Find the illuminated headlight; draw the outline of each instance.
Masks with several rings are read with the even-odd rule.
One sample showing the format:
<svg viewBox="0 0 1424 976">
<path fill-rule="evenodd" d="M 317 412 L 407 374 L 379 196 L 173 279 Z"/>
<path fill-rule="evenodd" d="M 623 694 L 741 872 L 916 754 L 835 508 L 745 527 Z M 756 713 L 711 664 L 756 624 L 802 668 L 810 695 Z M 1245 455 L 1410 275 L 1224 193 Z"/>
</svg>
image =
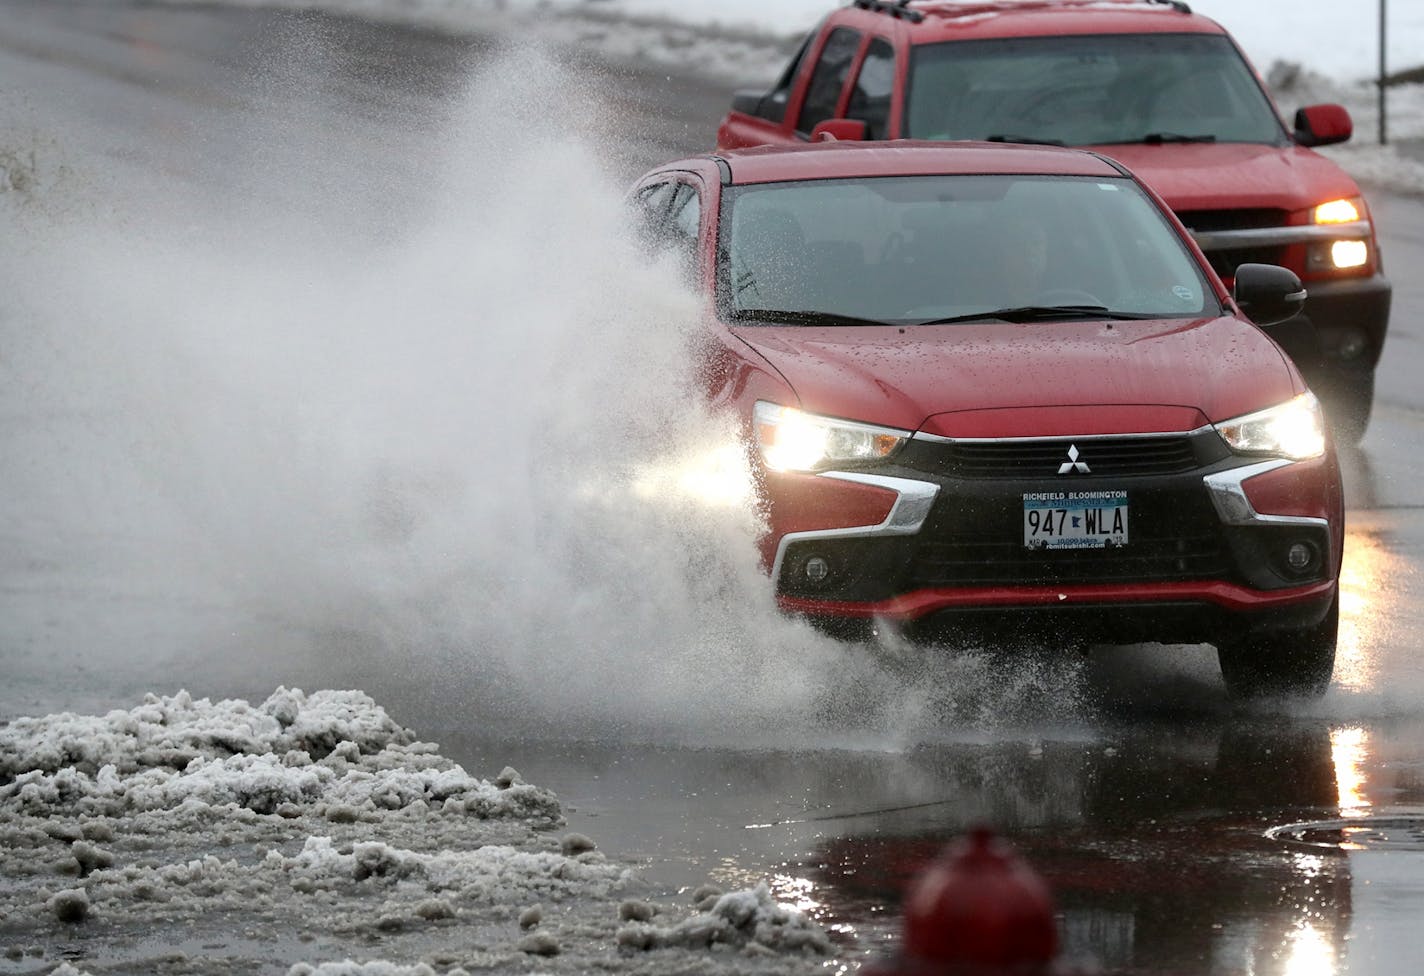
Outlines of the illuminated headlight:
<svg viewBox="0 0 1424 976">
<path fill-rule="evenodd" d="M 1327 243 L 1312 245 L 1308 255 L 1308 267 L 1313 272 L 1324 272 L 1348 270 L 1366 266 L 1369 262 L 1369 245 L 1364 240 L 1340 240 Z"/>
<path fill-rule="evenodd" d="M 839 463 L 867 463 L 889 458 L 909 439 L 908 432 L 822 417 L 767 402 L 757 402 L 754 414 L 756 434 L 763 459 L 769 468 L 782 471 L 814 471 Z"/>
<path fill-rule="evenodd" d="M 1366 264 L 1368 260 L 1368 245 L 1363 241 L 1355 240 L 1335 241 L 1331 246 L 1331 260 L 1336 268 L 1343 269 L 1360 267 Z"/>
<path fill-rule="evenodd" d="M 1234 452 L 1244 454 L 1277 456 L 1295 460 L 1307 460 L 1324 455 L 1326 444 L 1325 421 L 1316 396 L 1308 392 L 1280 405 L 1216 425 L 1216 430 Z"/>
<path fill-rule="evenodd" d="M 1365 210 L 1362 198 L 1351 198 L 1330 201 L 1315 207 L 1312 213 L 1314 224 L 1339 224 L 1356 222 L 1362 219 Z"/>
<path fill-rule="evenodd" d="M 1323 241 L 1310 246 L 1307 255 L 1307 270 L 1312 273 L 1323 274 L 1367 268 L 1371 261 L 1371 246 L 1368 240 L 1369 213 L 1362 196 L 1328 201 L 1306 211 L 1303 215 L 1308 222 L 1325 227 L 1339 227 L 1343 239 Z M 1358 236 L 1362 231 L 1360 224 L 1365 225 L 1363 238 Z"/>
</svg>

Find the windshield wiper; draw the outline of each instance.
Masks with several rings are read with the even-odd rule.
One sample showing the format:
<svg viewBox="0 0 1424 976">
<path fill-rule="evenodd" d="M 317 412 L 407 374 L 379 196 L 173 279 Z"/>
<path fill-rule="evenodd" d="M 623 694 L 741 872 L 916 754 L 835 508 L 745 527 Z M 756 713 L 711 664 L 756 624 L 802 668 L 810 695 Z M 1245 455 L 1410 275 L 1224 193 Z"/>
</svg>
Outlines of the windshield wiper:
<svg viewBox="0 0 1424 976">
<path fill-rule="evenodd" d="M 733 309 L 728 315 L 732 320 L 740 322 L 753 321 L 782 324 L 814 326 L 818 325 L 837 326 L 887 326 L 897 324 L 881 320 L 869 319 L 823 311 L 809 310 L 758 309 L 757 308 Z"/>
<path fill-rule="evenodd" d="M 1213 134 L 1186 134 L 1171 132 L 1153 132 L 1145 135 L 1138 141 L 1149 145 L 1195 143 L 1214 143 L 1218 138 Z"/>
<path fill-rule="evenodd" d="M 986 142 L 1034 145 L 1043 145 L 1063 147 L 1067 145 L 1063 140 L 1044 138 L 1040 138 L 1015 134 L 994 134 L 986 137 Z"/>
<path fill-rule="evenodd" d="M 1124 320 L 1136 320 L 1161 317 L 1149 314 L 1118 312 L 1101 305 L 1055 305 L 1037 306 L 1032 305 L 1002 308 L 918 322 L 917 325 L 939 325 L 988 320 L 997 320 L 1017 323 L 1041 320 L 1078 318 Z"/>
</svg>

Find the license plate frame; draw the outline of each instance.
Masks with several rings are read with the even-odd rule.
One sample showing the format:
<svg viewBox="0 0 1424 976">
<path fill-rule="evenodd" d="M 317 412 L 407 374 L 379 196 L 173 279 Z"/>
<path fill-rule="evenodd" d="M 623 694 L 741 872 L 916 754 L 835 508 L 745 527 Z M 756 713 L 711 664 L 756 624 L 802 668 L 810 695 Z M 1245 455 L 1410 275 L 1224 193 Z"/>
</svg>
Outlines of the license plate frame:
<svg viewBox="0 0 1424 976">
<path fill-rule="evenodd" d="M 1098 490 L 1069 492 L 1028 492 L 1023 495 L 1023 546 L 1030 550 L 1098 550 L 1124 548 L 1130 544 L 1130 503 L 1127 490 Z"/>
</svg>

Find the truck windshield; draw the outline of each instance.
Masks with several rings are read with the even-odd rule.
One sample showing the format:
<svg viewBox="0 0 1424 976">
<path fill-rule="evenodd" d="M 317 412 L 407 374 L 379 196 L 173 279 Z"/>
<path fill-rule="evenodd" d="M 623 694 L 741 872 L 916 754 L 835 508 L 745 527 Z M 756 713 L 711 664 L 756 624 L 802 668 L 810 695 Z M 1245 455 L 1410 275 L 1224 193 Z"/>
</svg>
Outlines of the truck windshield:
<svg viewBox="0 0 1424 976">
<path fill-rule="evenodd" d="M 1104 145 L 1160 141 L 1202 141 L 1283 144 L 1285 129 L 1258 81 L 1233 44 L 1224 36 L 1195 34 L 1130 34 L 1124 35 L 1057 36 L 939 43 L 916 47 L 911 62 L 905 132 L 908 137 L 937 140 L 995 140 L 1073 145 Z"/>
<path fill-rule="evenodd" d="M 919 324 L 957 319 L 1184 318 L 1219 313 L 1219 306 L 1198 263 L 1161 211 L 1131 179 L 1047 176 L 943 175 L 801 181 L 727 188 L 720 223 L 718 293 L 720 313 L 730 321 L 809 325 Z"/>
</svg>

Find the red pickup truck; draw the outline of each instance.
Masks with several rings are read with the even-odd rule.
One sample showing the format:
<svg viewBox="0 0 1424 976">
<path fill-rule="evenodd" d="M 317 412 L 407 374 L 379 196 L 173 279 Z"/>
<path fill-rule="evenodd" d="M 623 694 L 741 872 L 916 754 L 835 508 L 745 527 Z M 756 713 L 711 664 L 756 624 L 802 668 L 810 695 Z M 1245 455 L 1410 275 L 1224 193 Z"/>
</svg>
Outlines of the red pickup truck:
<svg viewBox="0 0 1424 976">
<path fill-rule="evenodd" d="M 1358 185 L 1340 167 L 1311 149 L 1351 138 L 1353 122 L 1341 105 L 1316 105 L 1301 109 L 1288 127 L 1254 68 L 1224 28 L 1177 0 L 1002 0 L 991 2 L 932 0 L 857 0 L 833 12 L 810 34 L 773 89 L 738 92 L 717 136 L 719 150 L 810 140 L 828 132 L 840 139 L 915 139 L 1034 143 L 1094 148 L 1123 162 L 1165 199 L 1228 287 L 1242 263 L 1277 264 L 1295 271 L 1309 291 L 1300 329 L 1277 336 L 1323 401 L 1339 440 L 1357 443 L 1368 427 L 1374 392 L 1374 373 L 1385 341 L 1391 298 L 1371 217 Z"/>
</svg>

